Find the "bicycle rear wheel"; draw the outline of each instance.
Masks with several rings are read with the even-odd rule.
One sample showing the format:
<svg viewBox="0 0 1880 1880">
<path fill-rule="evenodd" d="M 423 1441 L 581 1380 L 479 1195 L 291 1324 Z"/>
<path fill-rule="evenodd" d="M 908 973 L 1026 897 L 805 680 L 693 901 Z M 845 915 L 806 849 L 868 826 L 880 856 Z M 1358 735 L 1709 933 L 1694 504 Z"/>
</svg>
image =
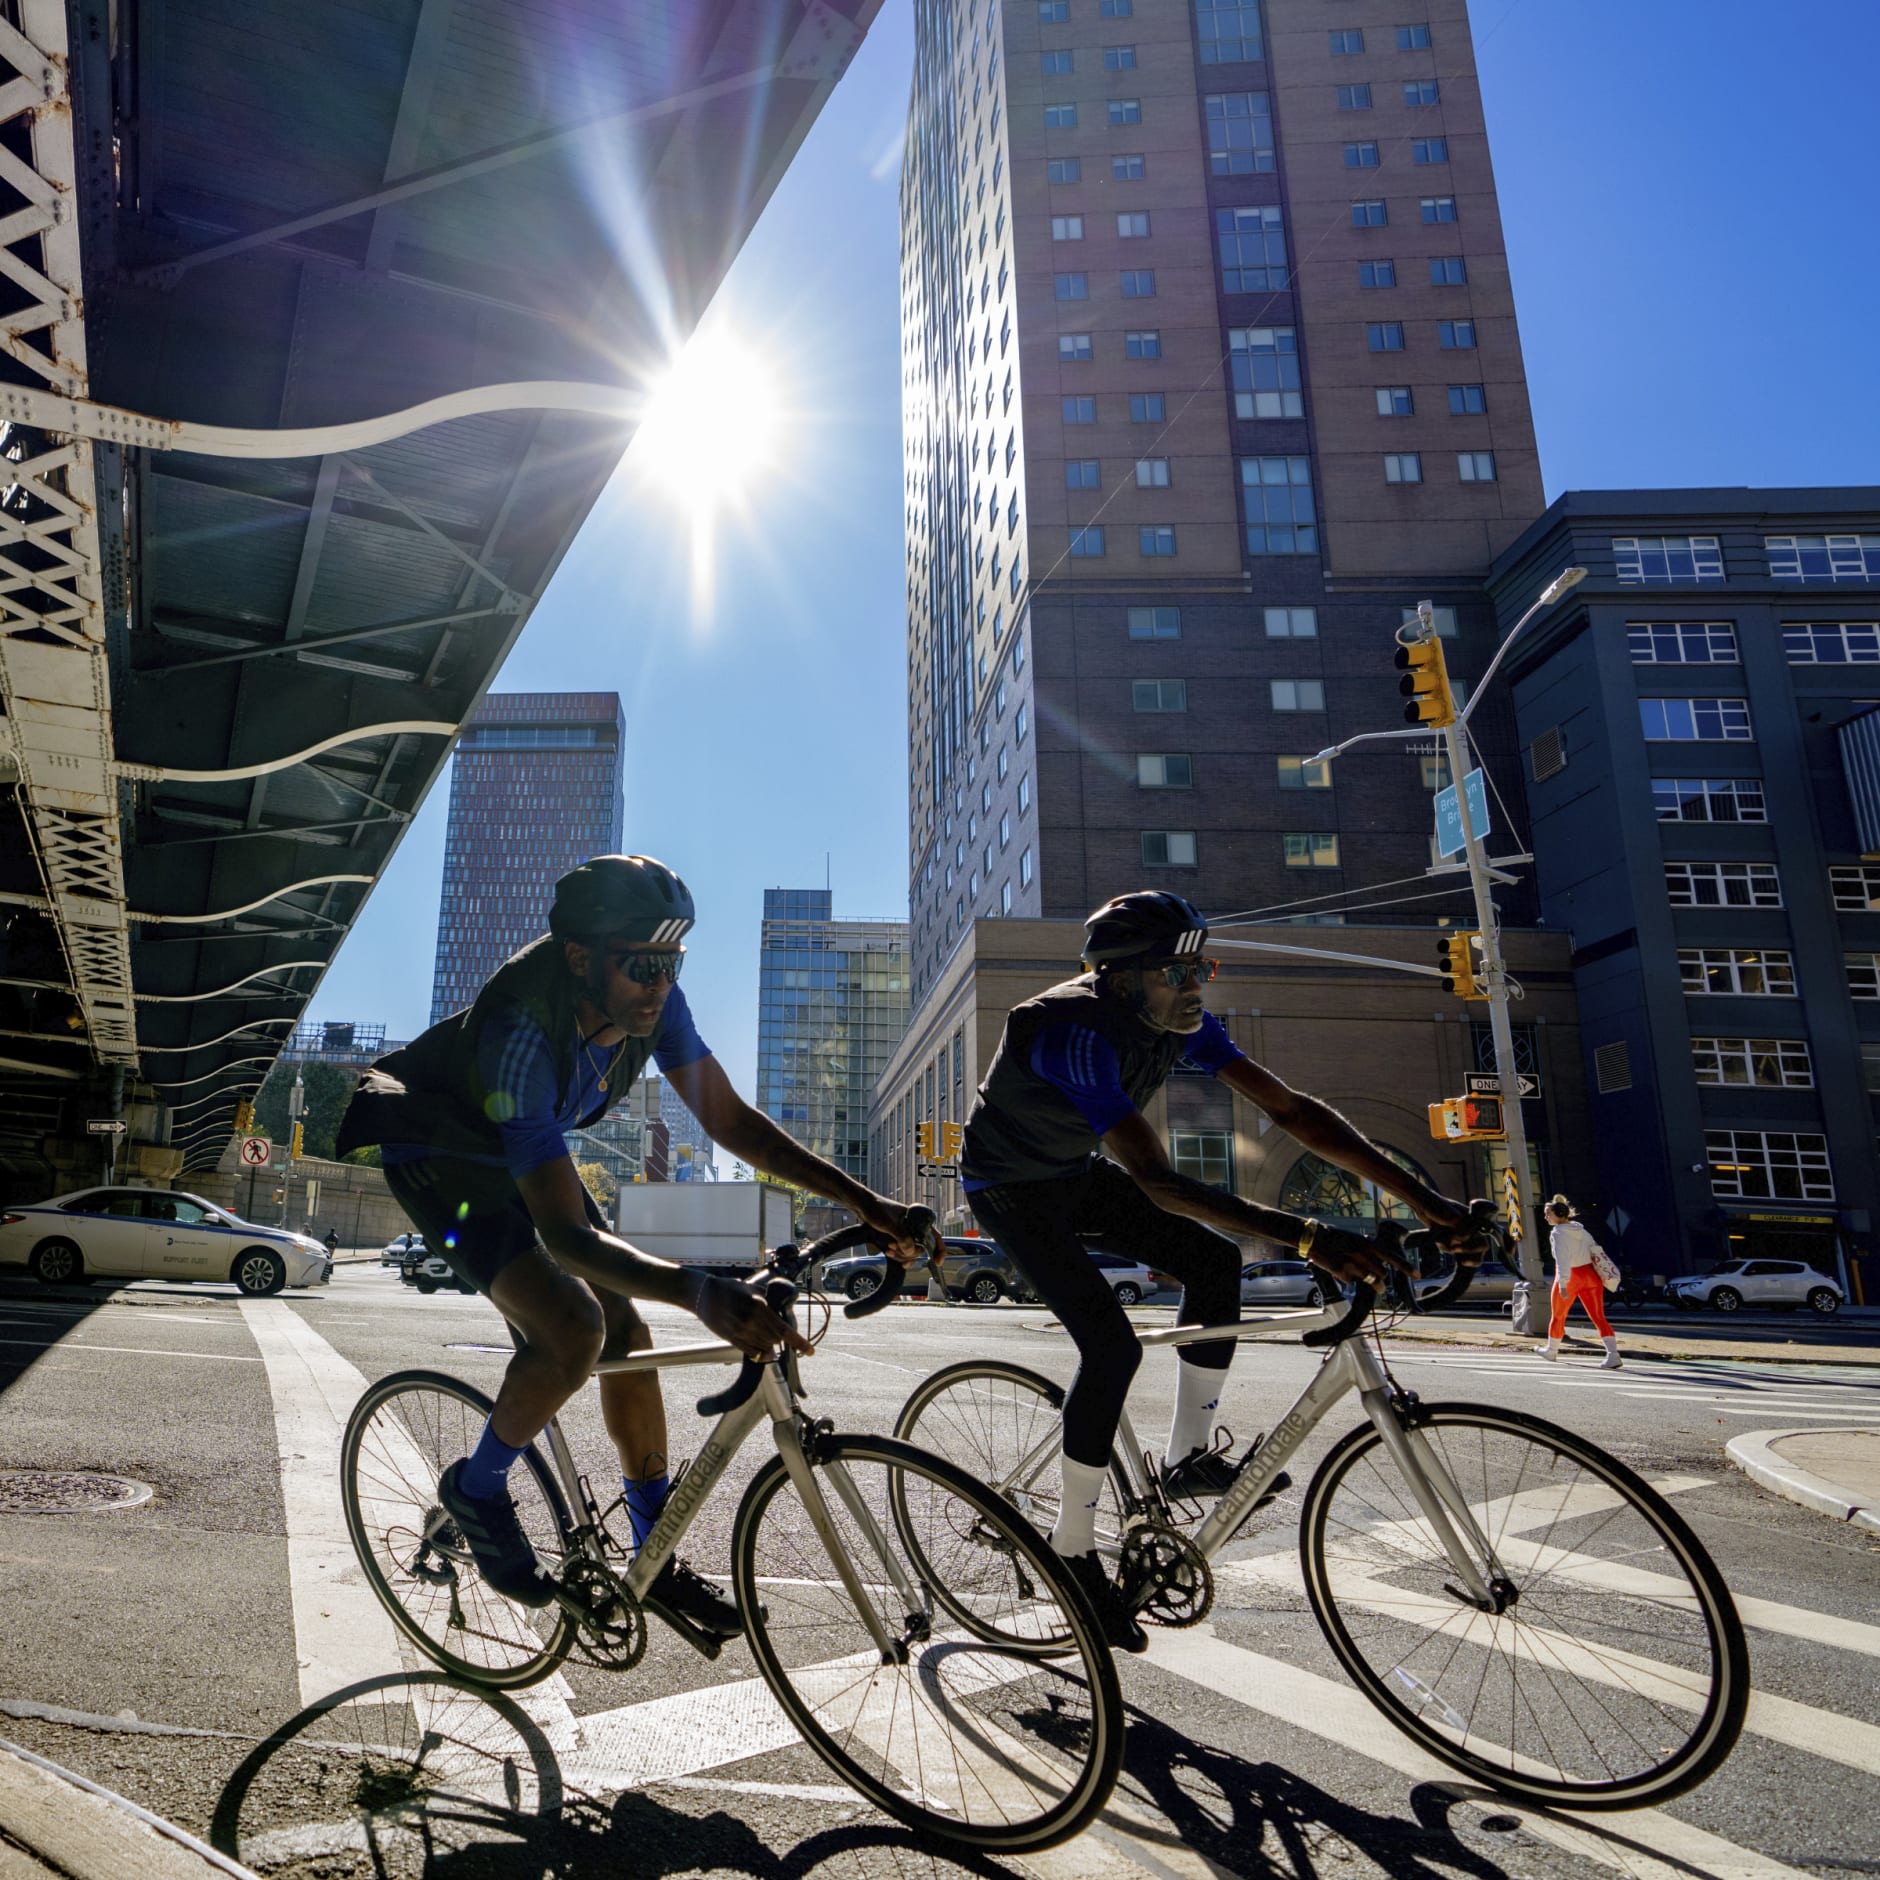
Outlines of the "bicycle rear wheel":
<svg viewBox="0 0 1880 1880">
<path fill-rule="evenodd" d="M 355 1552 L 374 1590 L 401 1631 L 431 1660 L 462 1679 L 497 1689 L 524 1688 L 548 1676 L 567 1657 L 574 1626 L 559 1606 L 525 1609 L 486 1586 L 467 1547 L 437 1501 L 438 1478 L 448 1464 L 473 1450 L 494 1405 L 476 1388 L 439 1372 L 412 1371 L 390 1375 L 369 1388 L 351 1414 L 341 1448 L 342 1501 Z M 560 1489 L 533 1445 L 510 1473 L 510 1487 L 525 1532 L 545 1562 L 559 1563 L 571 1524 Z"/>
<path fill-rule="evenodd" d="M 1374 1426 L 1364 1424 L 1332 1449 L 1310 1484 L 1302 1516 L 1301 1553 L 1307 1594 L 1326 1637 L 1353 1680 L 1398 1727 L 1447 1763 L 1506 1793 L 1584 1809 L 1625 1809 L 1663 1801 L 1698 1785 L 1726 1759 L 1741 1729 L 1750 1690 L 1746 1638 L 1726 1585 L 1701 1543 L 1664 1499 L 1624 1465 L 1574 1434 L 1519 1412 L 1457 1404 L 1420 1406 L 1404 1426 L 1480 1575 L 1497 1593 L 1498 1612 L 1482 1612 L 1462 1597 L 1455 1568 Z"/>
<path fill-rule="evenodd" d="M 1086 1603 L 1048 1548 L 1010 1508 L 946 1462 L 886 1437 L 830 1436 L 815 1443 L 810 1465 L 836 1541 L 892 1639 L 885 1655 L 836 1570 L 810 1506 L 778 1456 L 761 1468 L 740 1504 L 733 1541 L 734 1584 L 760 1671 L 789 1719 L 831 1767 L 884 1812 L 934 1837 L 977 1850 L 1019 1852 L 1053 1846 L 1079 1833 L 1107 1801 L 1120 1764 L 1124 1710 L 1113 1664 Z M 951 1600 L 983 1615 L 993 1633 L 1063 1635 L 1052 1659 L 973 1636 L 936 1607 L 929 1573 L 951 1575 Z M 918 1561 L 899 1535 L 890 1500 L 893 1493 L 923 1538 Z M 974 1533 L 996 1536 L 996 1547 L 967 1540 Z"/>
</svg>

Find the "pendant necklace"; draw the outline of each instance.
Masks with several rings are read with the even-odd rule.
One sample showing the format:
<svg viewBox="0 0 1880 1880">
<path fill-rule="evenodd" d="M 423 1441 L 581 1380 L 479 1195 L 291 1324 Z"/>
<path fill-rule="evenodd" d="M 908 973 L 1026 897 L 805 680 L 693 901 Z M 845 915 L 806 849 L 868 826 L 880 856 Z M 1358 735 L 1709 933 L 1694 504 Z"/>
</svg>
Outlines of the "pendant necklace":
<svg viewBox="0 0 1880 1880">
<path fill-rule="evenodd" d="M 592 1068 L 596 1071 L 598 1093 L 604 1096 L 608 1092 L 611 1075 L 624 1047 L 624 1043 L 604 1062 L 597 1059 L 586 1035 L 579 1035 L 584 1052 Z"/>
</svg>

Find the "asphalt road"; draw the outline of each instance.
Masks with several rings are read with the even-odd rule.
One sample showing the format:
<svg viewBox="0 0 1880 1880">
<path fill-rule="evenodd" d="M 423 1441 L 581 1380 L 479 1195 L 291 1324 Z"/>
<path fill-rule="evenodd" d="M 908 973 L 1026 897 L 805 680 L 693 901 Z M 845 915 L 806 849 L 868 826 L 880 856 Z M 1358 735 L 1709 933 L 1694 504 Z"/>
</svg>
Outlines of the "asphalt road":
<svg viewBox="0 0 1880 1880">
<path fill-rule="evenodd" d="M 150 1484 L 152 1498 L 120 1512 L 0 1515 L 0 1733 L 170 1816 L 271 1876 L 438 1875 L 524 1880 L 546 1873 L 929 1876 L 961 1871 L 853 1798 L 805 1748 L 703 1767 L 679 1730 L 663 1768 L 624 1792 L 593 1788 L 555 1762 L 523 1710 L 470 1697 L 452 1699 L 440 1729 L 501 1772 L 511 1807 L 361 1790 L 359 1745 L 380 1742 L 421 1670 L 356 1603 L 332 1481 L 339 1431 L 363 1381 L 419 1364 L 495 1387 L 503 1329 L 481 1299 L 416 1296 L 387 1271 L 361 1265 L 314 1293 L 243 1303 L 228 1289 L 139 1285 L 109 1296 L 0 1280 L 0 1470 L 97 1470 Z M 980 1871 L 1128 1880 L 1261 1876 L 1873 1873 L 1880 1864 L 1880 1545 L 1760 1491 L 1722 1459 L 1721 1443 L 1742 1430 L 1880 1422 L 1880 1369 L 1706 1360 L 1595 1372 L 1590 1355 L 1549 1367 L 1522 1354 L 1402 1345 L 1391 1362 L 1427 1399 L 1482 1398 L 1569 1423 L 1653 1478 L 1684 1478 L 1675 1498 L 1751 1608 L 1757 1708 L 1726 1770 L 1662 1812 L 1553 1821 L 1428 1781 L 1409 1743 L 1348 1726 L 1357 1699 L 1298 1598 L 1222 1574 L 1211 1637 L 1268 1664 L 1243 1686 L 1167 1649 L 1120 1665 L 1132 1711 L 1122 1798 L 1155 1825 L 1103 1826 L 1069 1852 Z M 836 1328 L 806 1370 L 815 1409 L 841 1427 L 885 1429 L 915 1380 L 947 1361 L 996 1353 L 1067 1378 L 1070 1345 L 1038 1310 L 918 1307 Z M 754 1669 L 742 1643 L 710 1665 L 655 1624 L 646 1659 L 624 1676 L 569 1666 L 565 1699 L 576 1718 L 624 1712 L 722 1684 L 730 1704 Z M 1315 1362 L 1296 1348 L 1260 1344 L 1242 1352 L 1222 1412 L 1240 1435 L 1271 1425 Z M 1152 1353 L 1131 1399 L 1145 1441 L 1158 1442 L 1170 1406 L 1173 1358 Z M 736 1495 L 720 1493 L 687 1546 L 703 1568 L 722 1569 Z M 603 1479 L 610 1459 L 591 1392 L 566 1417 L 575 1450 Z M 677 1450 L 686 1449 L 691 1397 L 723 1376 L 696 1370 L 668 1377 Z M 1297 1492 L 1255 1519 L 1228 1557 L 1272 1543 L 1297 1516 Z M 320 1696 L 369 1675 L 393 1680 L 369 1697 L 322 1708 Z M 1307 1445 L 1305 1467 L 1357 1418 L 1339 1413 Z M 662 1342 L 691 1335 L 684 1314 L 653 1310 Z M 734 1488 L 768 1451 L 754 1441 L 734 1467 Z"/>
</svg>

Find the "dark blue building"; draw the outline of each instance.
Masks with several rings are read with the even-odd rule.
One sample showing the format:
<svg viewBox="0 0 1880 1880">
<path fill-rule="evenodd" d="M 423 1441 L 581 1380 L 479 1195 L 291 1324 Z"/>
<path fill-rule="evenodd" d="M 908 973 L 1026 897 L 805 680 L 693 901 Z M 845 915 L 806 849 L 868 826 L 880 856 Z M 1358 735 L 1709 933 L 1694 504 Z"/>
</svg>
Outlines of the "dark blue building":
<svg viewBox="0 0 1880 1880">
<path fill-rule="evenodd" d="M 1880 488 L 1569 492 L 1497 559 L 1490 580 L 1504 633 L 1560 568 L 1583 565 L 1589 576 L 1557 609 L 1535 620 L 1508 659 L 1544 922 L 1570 930 L 1593 1127 L 1606 1195 L 1628 1217 L 1617 1246 L 1642 1273 L 1702 1270 L 1729 1256 L 1803 1257 L 1880 1298 L 1880 1267 L 1870 1263 L 1880 1192 L 1873 1093 L 1880 1092 L 1880 624 Z"/>
</svg>

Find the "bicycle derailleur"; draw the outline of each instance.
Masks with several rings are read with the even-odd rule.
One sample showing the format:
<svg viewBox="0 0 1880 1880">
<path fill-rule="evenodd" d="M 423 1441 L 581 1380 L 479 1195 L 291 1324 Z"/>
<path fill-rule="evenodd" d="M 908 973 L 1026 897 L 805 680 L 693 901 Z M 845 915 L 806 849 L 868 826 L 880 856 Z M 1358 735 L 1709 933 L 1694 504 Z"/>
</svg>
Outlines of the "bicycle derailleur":
<svg viewBox="0 0 1880 1880">
<path fill-rule="evenodd" d="M 1215 1591 L 1210 1565 L 1198 1549 L 1179 1531 L 1162 1525 L 1144 1524 L 1132 1529 L 1124 1540 L 1117 1578 L 1119 1590 L 1132 1610 L 1156 1623 L 1178 1630 L 1199 1623 L 1211 1609 Z"/>
</svg>

